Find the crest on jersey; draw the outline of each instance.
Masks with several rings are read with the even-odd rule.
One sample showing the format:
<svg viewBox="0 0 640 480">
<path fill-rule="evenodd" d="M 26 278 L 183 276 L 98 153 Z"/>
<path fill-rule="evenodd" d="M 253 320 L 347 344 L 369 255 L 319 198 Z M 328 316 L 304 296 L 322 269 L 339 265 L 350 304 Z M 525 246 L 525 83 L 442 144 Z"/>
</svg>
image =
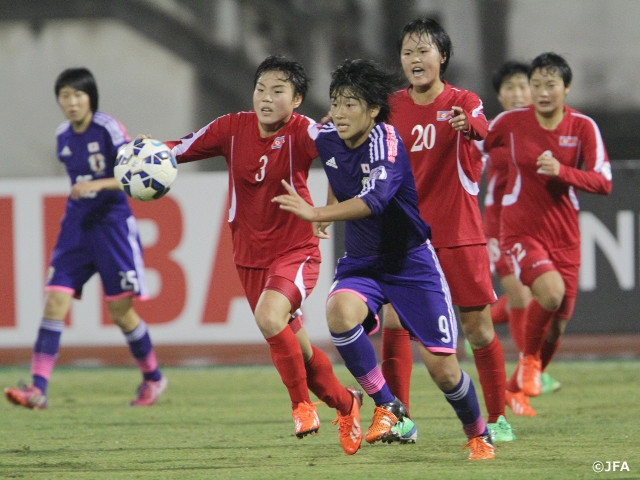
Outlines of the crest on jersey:
<svg viewBox="0 0 640 480">
<path fill-rule="evenodd" d="M 361 169 L 364 174 L 369 174 L 370 172 L 370 166 L 367 162 L 367 164 L 361 164 Z"/>
<path fill-rule="evenodd" d="M 453 112 L 449 110 L 447 111 L 437 111 L 436 121 L 447 121 L 452 118 Z"/>
<path fill-rule="evenodd" d="M 577 147 L 578 143 L 578 137 L 574 136 L 560 136 L 559 141 L 559 146 L 562 147 Z"/>
<path fill-rule="evenodd" d="M 285 137 L 283 136 L 278 136 L 280 137 L 276 137 L 273 142 L 271 148 L 273 149 L 277 149 L 282 148 L 285 142 Z"/>
</svg>

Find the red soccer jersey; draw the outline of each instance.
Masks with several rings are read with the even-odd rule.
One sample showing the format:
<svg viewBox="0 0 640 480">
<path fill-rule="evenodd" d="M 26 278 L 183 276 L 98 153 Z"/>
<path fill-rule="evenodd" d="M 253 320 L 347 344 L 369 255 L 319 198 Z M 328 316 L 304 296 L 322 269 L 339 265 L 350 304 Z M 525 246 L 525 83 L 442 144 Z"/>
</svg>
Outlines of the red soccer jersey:
<svg viewBox="0 0 640 480">
<path fill-rule="evenodd" d="M 501 226 L 501 238 L 529 236 L 541 241 L 547 248 L 559 249 L 579 247 L 580 237 L 578 216 L 579 206 L 576 189 L 596 194 L 610 194 L 612 187 L 611 168 L 599 129 L 592 119 L 577 111 L 565 106 L 565 116 L 556 129 L 548 130 L 541 127 L 536 119 L 534 107 L 530 106 L 501 113 L 492 123 L 483 147 L 489 154 L 496 149 L 506 149 L 509 153 L 508 183 L 502 201 Z M 536 159 L 547 150 L 561 163 L 559 176 L 554 178 L 537 173 Z"/>
<path fill-rule="evenodd" d="M 413 171 L 419 196 L 420 216 L 432 226 L 432 244 L 437 248 L 486 243 L 478 201 L 479 184 L 482 168 L 481 158 L 472 155 L 471 149 L 476 148 L 471 142 L 484 138 L 488 127 L 481 100 L 472 92 L 455 87 L 445 83 L 445 90 L 429 105 L 418 105 L 411 99 L 408 88 L 399 91 L 390 97 L 391 109 L 390 123 L 395 126 L 406 146 Z M 448 122 L 452 115 L 452 106 L 463 107 L 469 122 L 469 139 L 454 129 Z"/>
<path fill-rule="evenodd" d="M 268 268 L 276 255 L 299 249 L 318 249 L 318 239 L 313 236 L 312 224 L 280 209 L 278 204 L 271 201 L 274 196 L 286 193 L 280 182 L 284 179 L 308 202 L 312 201 L 306 182 L 312 161 L 317 157 L 317 150 L 308 130 L 316 123 L 312 119 L 296 113 L 275 135 L 261 139 L 255 112 L 249 111 L 221 116 L 203 128 L 176 141 L 164 142 L 174 151 L 178 164 L 218 156 L 225 156 L 229 173 L 229 218 L 234 248 L 234 261 L 237 265 L 253 268 Z"/>
<path fill-rule="evenodd" d="M 476 142 L 479 152 L 476 154 L 484 156 L 486 181 L 486 191 L 484 201 L 483 218 L 485 234 L 487 238 L 499 238 L 500 226 L 500 217 L 502 206 L 502 199 L 507 184 L 508 170 L 510 160 L 508 148 L 505 147 L 493 148 L 489 155 L 484 146 L 484 141 L 480 142 Z"/>
</svg>

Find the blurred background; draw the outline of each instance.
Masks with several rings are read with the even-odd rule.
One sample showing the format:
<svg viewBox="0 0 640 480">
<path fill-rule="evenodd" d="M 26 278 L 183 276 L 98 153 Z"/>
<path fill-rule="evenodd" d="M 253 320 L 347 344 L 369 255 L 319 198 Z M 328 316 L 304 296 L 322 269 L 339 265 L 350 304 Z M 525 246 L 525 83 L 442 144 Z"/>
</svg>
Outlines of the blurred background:
<svg viewBox="0 0 640 480">
<path fill-rule="evenodd" d="M 344 58 L 369 57 L 400 73 L 396 42 L 403 25 L 418 14 L 438 18 L 452 38 L 454 53 L 445 78 L 451 83 L 478 93 L 483 100 L 488 118 L 500 112 L 490 81 L 492 72 L 506 59 L 530 60 L 543 51 L 554 51 L 566 57 L 575 75 L 567 103 L 593 117 L 600 126 L 611 159 L 640 159 L 640 84 L 637 79 L 640 68 L 640 31 L 637 27 L 640 5 L 638 0 L 367 0 L 20 0 L 0 0 L 0 141 L 3 153 L 0 159 L 3 176 L 42 176 L 64 173 L 54 153 L 54 129 L 62 119 L 52 90 L 57 73 L 70 66 L 85 66 L 92 70 L 98 82 L 101 109 L 121 119 L 131 134 L 150 133 L 161 139 L 176 138 L 200 127 L 223 113 L 251 108 L 253 71 L 268 54 L 284 54 L 302 62 L 313 80 L 310 93 L 300 111 L 319 119 L 327 109 L 330 71 Z M 214 163 L 199 163 L 206 168 L 215 168 Z"/>
<path fill-rule="evenodd" d="M 491 83 L 492 72 L 507 60 L 529 61 L 542 52 L 553 51 L 567 58 L 574 75 L 567 104 L 596 119 L 614 168 L 614 193 L 608 198 L 580 195 L 583 257 L 577 308 L 560 354 L 566 357 L 591 355 L 640 356 L 639 220 L 640 144 L 640 48 L 640 0 L 167 0 L 0 0 L 0 203 L 3 228 L 0 232 L 0 328 L 0 363 L 27 362 L 41 307 L 33 298 L 40 298 L 46 260 L 59 218 L 46 202 L 64 202 L 69 183 L 55 152 L 55 128 L 64 119 L 54 96 L 54 80 L 64 68 L 87 66 L 97 78 L 101 110 L 118 118 L 132 136 L 145 132 L 161 140 L 176 139 L 229 112 L 251 109 L 254 69 L 269 54 L 284 54 L 303 63 L 312 79 L 311 90 L 299 111 L 319 120 L 328 109 L 328 91 L 331 71 L 345 58 L 371 58 L 401 75 L 396 44 L 403 24 L 423 14 L 438 19 L 452 38 L 454 52 L 444 79 L 457 86 L 476 92 L 483 99 L 488 119 L 500 112 Z M 154 327 L 157 343 L 239 343 L 254 329 L 244 300 L 236 313 L 233 299 L 243 294 L 237 289 L 227 293 L 231 313 L 221 319 L 209 319 L 205 302 L 215 314 L 219 309 L 218 277 L 221 285 L 236 281 L 225 238 L 225 163 L 214 159 L 182 166 L 181 171 L 211 170 L 217 177 L 182 179 L 162 207 L 135 205 L 135 215 L 157 235 L 145 244 L 146 265 L 152 272 L 169 257 L 148 248 L 178 230 L 180 236 L 170 257 L 184 274 L 185 290 L 178 293 L 175 275 L 157 288 L 164 298 L 156 307 L 168 317 Z M 98 292 L 82 301 L 76 316 L 84 321 L 75 323 L 66 337 L 73 345 L 86 346 L 107 335 L 102 343 L 120 345 L 122 339 L 93 317 L 101 311 Z M 313 310 L 321 326 L 314 334 L 324 339 L 323 295 L 319 281 Z M 323 253 L 328 285 L 332 274 L 333 254 L 341 255 L 340 228 L 336 227 L 334 252 Z M 165 312 L 171 295 L 181 295 L 176 314 Z M 323 189 L 324 174 L 317 168 L 313 188 Z M 201 351 L 207 362 L 214 361 L 208 348 Z M 203 291 L 208 284 L 215 296 Z M 256 331 L 255 342 L 263 343 Z"/>
</svg>

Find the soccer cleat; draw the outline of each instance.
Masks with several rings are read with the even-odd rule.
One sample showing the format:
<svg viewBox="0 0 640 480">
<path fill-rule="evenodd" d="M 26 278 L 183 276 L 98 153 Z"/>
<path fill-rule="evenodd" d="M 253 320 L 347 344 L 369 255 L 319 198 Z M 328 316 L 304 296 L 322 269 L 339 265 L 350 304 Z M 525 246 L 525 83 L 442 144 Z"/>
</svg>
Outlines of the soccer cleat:
<svg viewBox="0 0 640 480">
<path fill-rule="evenodd" d="M 339 439 L 344 452 L 348 455 L 353 455 L 360 449 L 362 437 L 362 433 L 360 423 L 360 407 L 363 401 L 363 395 L 362 391 L 349 387 L 347 388 L 353 397 L 350 413 L 342 416 L 338 410 L 338 417 L 331 424 L 339 423 Z"/>
<path fill-rule="evenodd" d="M 468 460 L 489 460 L 495 458 L 495 448 L 492 443 L 489 435 L 482 435 L 472 438 L 462 449 L 469 449 L 469 453 Z"/>
<path fill-rule="evenodd" d="M 516 438 L 511 426 L 507 421 L 503 415 L 498 418 L 496 423 L 491 423 L 487 424 L 490 436 L 493 443 L 498 442 L 509 442 L 515 440 Z"/>
<path fill-rule="evenodd" d="M 32 409 L 45 409 L 47 405 L 47 398 L 39 388 L 19 382 L 17 388 L 11 387 L 5 388 L 4 392 L 7 400 L 16 405 L 20 405 Z"/>
<path fill-rule="evenodd" d="M 394 400 L 375 407 L 373 419 L 365 438 L 368 443 L 373 443 L 385 437 L 390 433 L 391 429 L 398 421 L 403 419 L 407 414 L 405 406 L 398 398 L 394 398 Z"/>
<path fill-rule="evenodd" d="M 512 411 L 515 415 L 524 416 L 534 417 L 537 415 L 535 411 L 529 403 L 528 397 L 522 392 L 511 392 L 507 390 L 505 394 L 506 404 L 510 407 Z"/>
<path fill-rule="evenodd" d="M 401 444 L 415 444 L 418 437 L 417 426 L 408 416 L 403 419 L 398 421 L 391 429 L 390 434 L 382 438 L 382 441 L 386 443 L 398 442 Z"/>
<path fill-rule="evenodd" d="M 543 372 L 541 375 L 541 393 L 552 393 L 557 391 L 561 389 L 562 385 L 559 381 L 553 378 L 547 373 Z"/>
<path fill-rule="evenodd" d="M 297 407 L 292 413 L 295 425 L 295 434 L 298 439 L 301 439 L 305 436 L 310 434 L 313 435 L 318 432 L 320 426 L 320 422 L 316 407 L 312 404 L 307 402 L 300 402 Z"/>
<path fill-rule="evenodd" d="M 533 397 L 540 395 L 541 391 L 541 361 L 532 355 L 526 355 L 521 357 L 518 364 L 517 382 L 519 387 L 526 396 Z"/>
<path fill-rule="evenodd" d="M 168 385 L 168 379 L 163 375 L 160 380 L 154 381 L 146 380 L 141 383 L 137 389 L 136 398 L 129 403 L 130 406 L 150 406 L 154 404 L 166 389 Z"/>
</svg>

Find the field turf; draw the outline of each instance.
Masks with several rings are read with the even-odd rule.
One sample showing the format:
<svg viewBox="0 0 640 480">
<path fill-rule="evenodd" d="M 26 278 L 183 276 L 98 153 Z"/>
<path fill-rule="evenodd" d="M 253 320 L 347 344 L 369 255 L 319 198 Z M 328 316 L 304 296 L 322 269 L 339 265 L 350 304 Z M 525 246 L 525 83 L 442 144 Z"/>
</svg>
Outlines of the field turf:
<svg viewBox="0 0 640 480">
<path fill-rule="evenodd" d="M 506 411 L 518 438 L 514 443 L 499 443 L 495 461 L 469 462 L 462 448 L 466 441 L 457 418 L 420 363 L 414 366 L 411 404 L 413 417 L 420 431 L 417 445 L 364 444 L 354 457 L 343 454 L 337 438 L 337 427 L 331 424 L 336 412 L 323 405 L 318 406 L 322 424 L 318 434 L 299 440 L 294 436 L 288 395 L 273 366 L 238 367 L 165 368 L 170 387 L 155 407 L 127 407 L 139 380 L 136 368 L 56 368 L 49 390 L 49 408 L 40 412 L 0 403 L 0 479 L 249 479 L 253 480 L 412 479 L 519 479 L 640 479 L 640 361 L 561 362 L 553 363 L 549 372 L 563 383 L 561 391 L 531 400 L 539 415 L 535 418 L 515 417 Z M 29 379 L 28 367 L 0 367 L 0 387 L 13 386 L 19 378 Z M 363 431 L 369 426 L 373 408 L 372 400 L 366 397 L 362 410 Z M 335 366 L 337 374 L 346 385 L 355 383 L 342 364 Z M 462 364 L 480 390 L 473 364 L 465 360 Z M 593 472 L 596 461 L 609 471 Z"/>
</svg>

